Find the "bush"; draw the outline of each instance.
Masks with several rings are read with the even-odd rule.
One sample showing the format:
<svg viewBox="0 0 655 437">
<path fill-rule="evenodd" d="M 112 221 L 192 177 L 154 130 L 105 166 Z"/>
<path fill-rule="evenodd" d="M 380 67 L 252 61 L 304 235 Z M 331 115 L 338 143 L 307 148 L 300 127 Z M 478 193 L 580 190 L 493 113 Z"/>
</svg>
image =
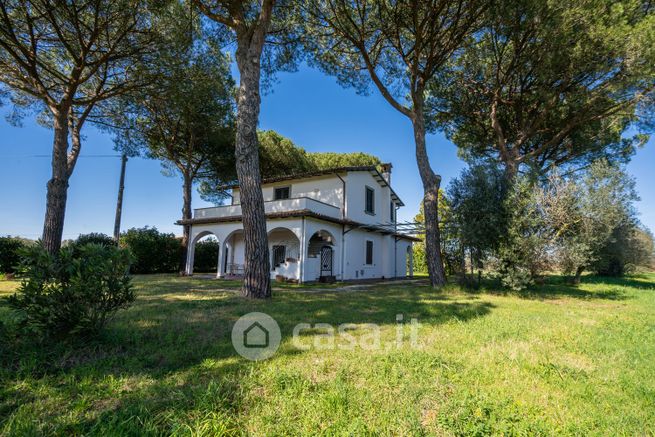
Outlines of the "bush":
<svg viewBox="0 0 655 437">
<path fill-rule="evenodd" d="M 195 245 L 194 264 L 194 272 L 217 272 L 218 258 L 219 242 L 215 240 L 208 240 L 199 242 Z"/>
<path fill-rule="evenodd" d="M 79 235 L 77 239 L 73 241 L 68 242 L 67 247 L 71 247 L 74 253 L 74 257 L 79 255 L 80 248 L 85 246 L 89 244 L 95 244 L 103 246 L 116 246 L 116 242 L 110 237 L 105 234 L 101 233 L 91 233 L 87 234 L 83 234 Z"/>
<path fill-rule="evenodd" d="M 120 245 L 129 249 L 133 256 L 134 260 L 130 272 L 139 274 L 160 273 L 166 273 L 177 272 L 183 252 L 181 241 L 174 236 L 174 234 L 161 233 L 155 228 L 146 227 L 142 228 L 132 228 L 122 234 L 120 240 Z"/>
<path fill-rule="evenodd" d="M 20 271 L 22 279 L 18 292 L 9 298 L 9 306 L 18 312 L 20 317 L 20 328 L 43 337 L 62 337 L 69 334 L 84 335 L 95 335 L 119 309 L 126 308 L 135 298 L 128 274 L 130 262 L 130 255 L 128 251 L 114 246 L 106 246 L 95 244 L 88 244 L 75 249 L 71 247 L 62 248 L 57 255 L 51 255 L 40 245 L 26 248 L 23 253 Z"/>
<path fill-rule="evenodd" d="M 113 238 L 103 233 L 91 233 L 87 234 L 82 234 L 78 236 L 79 237 L 68 245 L 72 246 L 79 247 L 89 244 L 97 244 L 105 246 L 112 246 L 116 244 Z"/>
<path fill-rule="evenodd" d="M 14 273 L 16 268 L 20 261 L 20 251 L 25 247 L 25 243 L 21 239 L 8 236 L 6 237 L 0 237 L 0 273 Z"/>
</svg>

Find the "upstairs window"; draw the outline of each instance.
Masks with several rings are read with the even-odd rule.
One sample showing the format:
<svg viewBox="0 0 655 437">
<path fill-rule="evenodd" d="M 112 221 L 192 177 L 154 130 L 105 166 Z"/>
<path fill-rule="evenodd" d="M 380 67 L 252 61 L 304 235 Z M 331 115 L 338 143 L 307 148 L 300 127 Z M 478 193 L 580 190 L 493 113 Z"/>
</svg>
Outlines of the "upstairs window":
<svg viewBox="0 0 655 437">
<path fill-rule="evenodd" d="M 286 186 L 288 187 L 280 187 L 274 188 L 274 200 L 290 199 L 290 187 Z"/>
<path fill-rule="evenodd" d="M 374 207 L 374 197 L 375 193 L 374 189 L 370 188 L 369 186 L 365 187 L 365 212 L 368 214 L 375 214 Z"/>
<path fill-rule="evenodd" d="M 393 202 L 394 201 L 390 202 L 390 220 L 393 224 L 395 221 L 395 206 Z"/>
<path fill-rule="evenodd" d="M 366 260 L 365 264 L 368 265 L 372 265 L 373 263 L 373 242 L 367 240 L 366 243 Z"/>
</svg>

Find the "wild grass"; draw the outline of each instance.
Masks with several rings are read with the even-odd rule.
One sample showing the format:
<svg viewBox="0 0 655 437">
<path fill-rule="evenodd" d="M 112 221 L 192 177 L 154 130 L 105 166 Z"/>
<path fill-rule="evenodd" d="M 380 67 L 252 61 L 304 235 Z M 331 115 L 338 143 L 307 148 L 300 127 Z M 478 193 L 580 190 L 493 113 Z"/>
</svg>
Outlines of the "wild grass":
<svg viewBox="0 0 655 437">
<path fill-rule="evenodd" d="M 545 285 L 522 293 L 506 293 L 489 284 L 474 293 L 450 286 L 439 293 L 422 284 L 388 284 L 358 290 L 305 292 L 298 287 L 277 288 L 271 301 L 262 302 L 243 299 L 235 292 L 239 283 L 161 276 L 135 277 L 138 300 L 132 308 L 117 315 L 102 338 L 92 341 L 56 345 L 36 343 L 25 337 L 2 353 L 0 376 L 0 435 L 283 435 L 335 435 L 604 434 L 655 434 L 655 273 L 620 279 L 585 277 L 580 287 L 572 287 L 553 277 Z M 280 323 L 283 339 L 274 358 L 253 363 L 236 355 L 230 341 L 231 326 L 241 315 L 251 311 L 265 311 Z M 380 349 L 299 350 L 290 336 L 294 326 L 300 323 L 357 324 L 351 334 L 364 345 L 371 334 L 364 324 L 373 323 L 380 325 Z M 397 346 L 397 314 L 419 320 L 417 348 L 409 342 L 409 325 L 402 330 L 403 345 Z M 327 341 L 321 330 L 304 331 L 301 340 L 304 345 Z M 16 282 L 0 281 L 0 295 L 12 293 Z M 0 321 L 11 325 L 11 313 L 0 305 Z"/>
</svg>

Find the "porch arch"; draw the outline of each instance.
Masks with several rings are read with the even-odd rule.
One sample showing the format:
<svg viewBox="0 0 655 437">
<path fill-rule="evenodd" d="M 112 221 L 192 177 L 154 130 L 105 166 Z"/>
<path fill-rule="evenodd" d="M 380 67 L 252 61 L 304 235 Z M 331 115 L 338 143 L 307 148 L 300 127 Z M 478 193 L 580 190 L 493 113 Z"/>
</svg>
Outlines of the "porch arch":
<svg viewBox="0 0 655 437">
<path fill-rule="evenodd" d="M 332 247 L 336 246 L 336 238 L 328 230 L 320 229 L 311 236 L 308 241 L 308 256 L 316 256 L 320 251 L 322 247 L 327 245 Z"/>
<path fill-rule="evenodd" d="M 333 233 L 325 229 L 321 228 L 313 233 L 307 241 L 307 261 L 305 267 L 305 273 L 306 279 L 310 281 L 319 280 L 323 277 L 333 277 L 340 273 L 339 258 L 339 254 L 336 249 L 337 245 L 337 240 Z"/>
<path fill-rule="evenodd" d="M 223 240 L 221 246 L 221 255 L 219 263 L 219 270 L 218 277 L 233 276 L 238 277 L 243 275 L 245 270 L 245 248 L 244 231 L 242 227 L 231 231 Z"/>
<path fill-rule="evenodd" d="M 186 261 L 186 268 L 185 274 L 190 276 L 193 275 L 194 268 L 195 254 L 197 244 L 201 239 L 211 235 L 215 237 L 219 244 L 219 252 L 217 255 L 217 262 L 220 255 L 220 250 L 221 242 L 218 236 L 213 232 L 208 230 L 204 230 L 195 235 L 191 240 L 188 245 Z M 218 266 L 217 269 L 218 272 Z"/>
<path fill-rule="evenodd" d="M 270 229 L 267 234 L 269 250 L 271 273 L 271 277 L 282 276 L 291 280 L 300 280 L 301 246 L 301 239 L 294 230 L 281 226 Z"/>
</svg>

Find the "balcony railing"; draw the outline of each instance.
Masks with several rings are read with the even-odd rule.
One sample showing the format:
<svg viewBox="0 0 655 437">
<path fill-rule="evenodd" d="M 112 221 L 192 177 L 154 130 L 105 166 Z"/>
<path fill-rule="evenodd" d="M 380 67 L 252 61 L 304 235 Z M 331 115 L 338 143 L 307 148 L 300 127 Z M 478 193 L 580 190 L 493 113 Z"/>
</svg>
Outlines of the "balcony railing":
<svg viewBox="0 0 655 437">
<path fill-rule="evenodd" d="M 303 210 L 309 210 L 316 213 L 330 217 L 337 218 L 341 218 L 341 212 L 340 208 L 308 197 L 301 197 L 287 199 L 268 201 L 264 202 L 265 210 L 266 214 Z M 194 218 L 217 218 L 242 216 L 241 205 L 229 205 L 214 207 L 194 209 Z"/>
</svg>

